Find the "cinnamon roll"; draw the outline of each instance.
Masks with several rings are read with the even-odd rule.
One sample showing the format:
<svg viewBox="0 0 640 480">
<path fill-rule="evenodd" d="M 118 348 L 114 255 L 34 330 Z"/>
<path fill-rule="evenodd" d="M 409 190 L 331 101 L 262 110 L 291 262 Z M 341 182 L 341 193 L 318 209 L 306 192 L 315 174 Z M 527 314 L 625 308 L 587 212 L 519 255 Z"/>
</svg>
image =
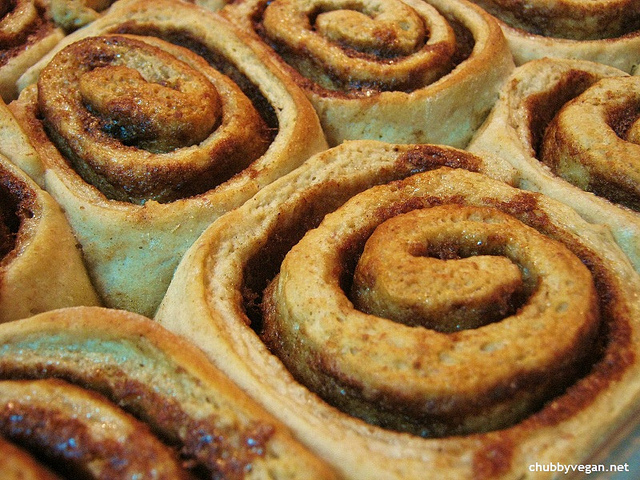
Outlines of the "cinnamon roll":
<svg viewBox="0 0 640 480">
<path fill-rule="evenodd" d="M 98 305 L 100 301 L 91 283 L 78 246 L 63 212 L 52 198 L 6 158 L 0 155 L 0 322 L 7 322 L 57 308 L 80 305 Z"/>
<path fill-rule="evenodd" d="M 128 312 L 92 307 L 78 307 L 54 311 L 3 325 L 0 329 L 3 347 L 0 354 L 0 432 L 4 440 L 32 454 L 52 470 L 66 478 L 159 478 L 168 479 L 217 478 L 241 479 L 262 478 L 286 479 L 303 478 L 331 479 L 336 477 L 331 470 L 296 441 L 286 427 L 262 409 L 210 364 L 198 349 L 146 318 Z"/>
<path fill-rule="evenodd" d="M 578 0 L 528 0 L 516 2 L 501 0 L 470 0 L 486 10 L 498 19 L 507 38 L 517 66 L 534 59 L 547 57 L 588 60 L 605 64 L 630 72 L 635 69 L 640 61 L 640 6 L 634 0 L 598 0 L 586 2 Z"/>
<path fill-rule="evenodd" d="M 436 478 L 520 478 L 529 474 L 528 465 L 547 462 L 580 463 L 635 411 L 640 395 L 640 365 L 636 357 L 640 331 L 638 291 L 640 278 L 604 228 L 588 223 L 566 205 L 537 193 L 516 189 L 519 176 L 488 155 L 480 157 L 448 147 L 396 145 L 354 140 L 315 156 L 295 171 L 270 185 L 241 207 L 215 221 L 184 256 L 155 320 L 193 341 L 236 382 L 292 428 L 299 437 L 347 478 L 424 478 L 426 470 Z"/>
<path fill-rule="evenodd" d="M 318 112 L 330 145 L 336 145 L 347 139 L 368 139 L 402 143 L 441 143 L 460 147 L 465 145 L 495 100 L 497 90 L 513 67 L 511 55 L 499 27 L 489 15 L 472 5 L 460 1 L 364 0 L 358 2 L 299 0 L 252 0 L 231 3 L 219 11 L 261 42 L 270 46 L 276 60 L 305 90 Z"/>
<path fill-rule="evenodd" d="M 47 167 L 45 186 L 63 207 L 83 248 L 97 288 L 108 306 L 152 315 L 161 299 L 182 253 L 210 222 L 222 214 L 238 206 L 263 187 L 327 146 L 317 116 L 302 91 L 243 41 L 243 35 L 228 22 L 199 7 L 180 2 L 166 0 L 155 2 L 131 1 L 115 3 L 106 15 L 66 38 L 54 52 L 32 70 L 38 83 L 28 86 L 11 108 Z"/>
<path fill-rule="evenodd" d="M 48 14 L 45 2 L 38 0 L 11 0 L 3 2 L 0 8 L 0 95 L 4 101 L 9 101 L 17 97 L 16 81 L 24 72 L 57 44 L 65 35 L 64 31 L 54 23 Z"/>
<path fill-rule="evenodd" d="M 18 94 L 17 82 L 20 76 L 50 51 L 69 33 L 93 21 L 103 14 L 115 0 L 5 0 L 0 7 L 0 97 L 7 102 L 16 98 Z"/>
<path fill-rule="evenodd" d="M 474 152 L 492 152 L 512 163 L 521 173 L 520 187 L 541 192 L 567 203 L 590 222 L 607 225 L 618 243 L 629 256 L 636 268 L 640 268 L 640 196 L 637 159 L 639 150 L 636 134 L 640 100 L 640 79 L 614 68 L 592 62 L 555 59 L 544 59 L 531 62 L 518 68 L 505 86 L 490 116 L 467 148 Z"/>
</svg>

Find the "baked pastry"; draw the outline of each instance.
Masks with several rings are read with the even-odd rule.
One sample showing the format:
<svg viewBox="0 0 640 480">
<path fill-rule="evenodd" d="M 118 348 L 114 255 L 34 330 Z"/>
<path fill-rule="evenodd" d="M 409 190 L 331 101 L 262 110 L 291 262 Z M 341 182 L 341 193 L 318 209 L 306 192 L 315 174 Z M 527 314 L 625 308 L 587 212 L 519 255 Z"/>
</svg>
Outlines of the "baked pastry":
<svg viewBox="0 0 640 480">
<path fill-rule="evenodd" d="M 640 226 L 637 163 L 639 143 L 633 133 L 640 87 L 640 78 L 628 75 L 617 69 L 593 62 L 557 59 L 543 59 L 530 62 L 518 68 L 506 84 L 490 116 L 467 148 L 473 152 L 490 152 L 498 155 L 513 164 L 521 174 L 520 187 L 541 192 L 568 204 L 590 222 L 607 225 L 617 242 L 630 258 L 636 269 L 640 268 Z"/>
<path fill-rule="evenodd" d="M 47 172 L 45 186 L 64 209 L 84 252 L 98 291 L 108 306 L 152 315 L 161 299 L 182 253 L 212 220 L 250 198 L 255 192 L 301 163 L 312 154 L 327 147 L 317 116 L 301 90 L 263 59 L 264 54 L 247 46 L 239 33 L 228 22 L 197 6 L 168 0 L 154 2 L 136 1 L 119 2 L 97 21 L 67 37 L 53 53 L 31 71 L 39 81 L 28 87 L 10 107 L 40 156 Z M 172 90 L 178 84 L 184 91 Z"/>
<path fill-rule="evenodd" d="M 98 305 L 100 301 L 91 283 L 78 246 L 63 212 L 49 194 L 39 188 L 29 177 L 0 154 L 0 322 L 7 322 L 57 308 L 80 305 Z"/>
<path fill-rule="evenodd" d="M 336 145 L 347 139 L 368 139 L 402 143 L 441 143 L 460 147 L 465 145 L 494 102 L 497 91 L 513 67 L 510 53 L 498 26 L 491 17 L 469 3 L 453 0 L 358 2 L 319 2 L 300 0 L 250 0 L 231 3 L 219 11 L 272 49 L 273 55 L 285 71 L 303 87 L 317 110 L 330 145 Z"/>
<path fill-rule="evenodd" d="M 425 471 L 438 478 L 523 478 L 532 464 L 585 462 L 609 433 L 632 415 L 640 397 L 640 366 L 635 358 L 640 316 L 638 298 L 639 276 L 603 227 L 589 224 L 566 205 L 539 194 L 520 190 L 484 174 L 517 184 L 518 175 L 486 158 L 442 146 L 393 145 L 354 140 L 314 156 L 297 170 L 270 185 L 244 205 L 214 222 L 185 255 L 155 319 L 194 342 L 230 377 L 286 423 L 311 449 L 334 465 L 345 478 L 424 478 Z M 386 288 L 396 307 L 414 293 L 406 279 L 427 267 L 429 274 L 408 308 L 415 308 L 409 322 L 359 299 L 375 287 L 384 290 L 386 274 L 396 289 Z M 484 288 L 491 285 L 487 303 L 469 304 L 455 293 Z M 359 265 L 378 236 L 391 236 L 371 258 L 380 265 Z M 456 312 L 479 311 L 479 321 L 472 325 L 460 324 Z M 379 257 L 398 243 L 402 255 L 388 261 Z M 439 309 L 432 317 L 416 313 L 420 304 Z M 456 285 L 443 301 L 436 305 L 437 296 L 450 283 Z"/>
<path fill-rule="evenodd" d="M 114 0 L 6 0 L 0 8 L 0 97 L 7 102 L 16 98 L 18 94 L 17 81 L 20 76 L 47 53 L 67 34 L 95 20 L 107 10 Z"/>
<path fill-rule="evenodd" d="M 17 166 L 31 178 L 41 187 L 44 185 L 44 176 L 43 167 L 37 153 L 32 146 L 28 138 L 4 102 L 0 100 L 0 154 L 10 160 L 13 164 Z"/>
<path fill-rule="evenodd" d="M 0 95 L 4 101 L 10 101 L 17 96 L 16 81 L 23 72 L 36 62 L 60 40 L 65 36 L 64 31 L 55 24 L 48 15 L 44 2 L 39 0 L 18 0 L 3 2 L 0 12 Z"/>
<path fill-rule="evenodd" d="M 594 0 L 586 2 L 579 0 L 527 0 L 516 2 L 501 0 L 470 0 L 496 17 L 499 21 L 511 48 L 517 65 L 545 57 L 588 60 L 613 66 L 631 73 L 640 61 L 640 6 L 633 0 Z"/>
<path fill-rule="evenodd" d="M 0 329 L 3 347 L 0 357 L 0 432 L 4 438 L 36 454 L 39 459 L 49 460 L 51 468 L 69 475 L 80 472 L 92 474 L 97 478 L 161 478 L 165 479 L 200 478 L 250 479 L 255 478 L 293 479 L 299 478 L 332 479 L 335 475 L 296 441 L 287 428 L 262 409 L 210 364 L 197 348 L 148 319 L 128 312 L 99 308 L 80 307 L 59 310 L 3 325 Z"/>
</svg>

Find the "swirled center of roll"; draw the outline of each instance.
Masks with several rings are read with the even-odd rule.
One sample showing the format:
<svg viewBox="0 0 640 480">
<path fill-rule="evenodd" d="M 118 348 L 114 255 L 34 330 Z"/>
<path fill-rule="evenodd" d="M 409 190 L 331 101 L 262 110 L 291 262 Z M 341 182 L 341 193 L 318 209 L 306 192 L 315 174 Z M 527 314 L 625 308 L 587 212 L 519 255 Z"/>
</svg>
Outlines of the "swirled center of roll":
<svg viewBox="0 0 640 480">
<path fill-rule="evenodd" d="M 476 327 L 499 320 L 514 312 L 519 305 L 522 294 L 532 290 L 531 285 L 525 287 L 522 270 L 508 255 L 514 249 L 508 245 L 508 234 L 501 225 L 482 213 L 472 213 L 467 219 L 457 218 L 459 212 L 452 212 L 446 222 L 436 209 L 426 211 L 392 218 L 380 226 L 368 240 L 355 272 L 352 294 L 353 303 L 362 311 L 409 325 L 420 325 L 440 331 L 447 332 Z"/>
<path fill-rule="evenodd" d="M 16 0 L 14 1 L 4 1 L 0 7 L 0 46 L 4 47 L 8 47 L 16 43 L 28 33 L 31 28 L 39 21 L 39 14 L 32 0 Z"/>
<path fill-rule="evenodd" d="M 221 114 L 220 100 L 214 87 L 204 77 L 196 76 L 173 81 L 166 85 L 146 80 L 138 70 L 122 65 L 100 67 L 83 74 L 79 80 L 79 88 L 82 98 L 90 110 L 100 116 L 104 121 L 103 129 L 114 137 L 129 145 L 134 144 L 143 149 L 158 153 L 196 144 L 206 139 L 215 126 Z M 156 81 L 164 81 L 154 74 Z"/>
<path fill-rule="evenodd" d="M 38 105 L 45 129 L 56 146 L 81 177 L 112 199 L 142 203 L 147 200 L 168 201 L 204 192 L 231 178 L 265 152 L 271 139 L 267 126 L 249 99 L 233 81 L 210 66 L 206 61 L 189 50 L 152 37 L 115 36 L 89 37 L 70 45 L 58 53 L 41 73 L 38 83 Z"/>
<path fill-rule="evenodd" d="M 471 0 L 509 25 L 539 35 L 576 40 L 594 40 L 618 37 L 634 31 L 640 29 L 640 8 L 636 2 L 628 0 L 532 0 L 515 2 L 503 0 Z"/>
<path fill-rule="evenodd" d="M 446 19 L 433 7 L 426 3 L 415 8 L 395 0 L 378 0 L 371 2 L 344 0 L 275 0 L 266 8 L 263 20 L 265 34 L 286 61 L 299 71 L 302 75 L 323 87 L 332 90 L 377 90 L 410 89 L 425 85 L 437 79 L 452 67 L 452 58 L 456 48 L 455 36 Z"/>
<path fill-rule="evenodd" d="M 640 77 L 629 76 L 602 79 L 562 107 L 545 131 L 540 154 L 541 160 L 562 178 L 584 190 L 590 191 L 636 210 L 640 210 Z"/>
<path fill-rule="evenodd" d="M 599 325 L 599 305 L 590 271 L 568 248 L 499 209 L 478 205 L 443 204 L 394 213 L 418 198 L 406 199 L 430 182 L 439 182 L 430 171 L 397 190 L 383 187 L 360 194 L 327 218 L 288 252 L 278 276 L 265 293 L 263 341 L 275 352 L 299 381 L 341 410 L 380 426 L 427 436 L 437 436 L 481 432 L 505 427 L 528 416 L 582 375 Z M 346 277 L 355 270 L 351 283 Z"/>
<path fill-rule="evenodd" d="M 316 17 L 315 24 L 316 31 L 331 41 L 350 47 L 357 51 L 391 57 L 410 54 L 421 46 L 425 36 L 425 29 L 421 20 L 413 11 L 409 10 L 403 15 L 398 15 L 396 9 L 390 12 L 383 9 L 380 13 L 368 10 L 365 5 L 365 13 L 353 10 L 337 10 L 321 13 Z"/>
</svg>

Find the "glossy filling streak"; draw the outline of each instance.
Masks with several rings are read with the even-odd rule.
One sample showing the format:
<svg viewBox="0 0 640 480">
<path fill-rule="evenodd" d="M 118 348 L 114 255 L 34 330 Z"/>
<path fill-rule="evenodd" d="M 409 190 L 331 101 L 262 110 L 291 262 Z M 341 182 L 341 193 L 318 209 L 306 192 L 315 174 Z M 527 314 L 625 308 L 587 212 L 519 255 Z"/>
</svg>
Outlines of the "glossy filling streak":
<svg viewBox="0 0 640 480">
<path fill-rule="evenodd" d="M 381 1 L 371 5 L 362 2 L 344 1 L 327 2 L 308 0 L 275 0 L 255 13 L 253 20 L 254 29 L 293 69 L 304 87 L 324 95 L 370 96 L 383 91 L 412 91 L 425 87 L 448 73 L 471 54 L 474 41 L 469 31 L 457 19 L 447 18 L 426 2 L 423 9 L 418 11 L 404 4 L 397 4 L 392 1 Z"/>
</svg>

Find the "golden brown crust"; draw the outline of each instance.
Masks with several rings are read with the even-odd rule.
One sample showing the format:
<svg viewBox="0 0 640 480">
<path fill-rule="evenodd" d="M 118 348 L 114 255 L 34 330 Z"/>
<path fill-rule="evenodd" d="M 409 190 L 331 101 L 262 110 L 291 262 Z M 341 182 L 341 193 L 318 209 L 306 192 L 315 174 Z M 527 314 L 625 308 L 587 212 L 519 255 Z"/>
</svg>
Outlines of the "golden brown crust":
<svg viewBox="0 0 640 480">
<path fill-rule="evenodd" d="M 640 19 L 640 8 L 634 0 L 597 0 L 588 2 L 577 0 L 529 0 L 514 2 L 499 0 L 471 0 L 498 18 L 508 40 L 517 65 L 521 65 L 531 60 L 547 57 L 588 60 L 610 65 L 631 73 L 640 60 L 638 49 L 640 45 L 640 31 L 638 27 Z"/>
<path fill-rule="evenodd" d="M 60 150 L 53 141 L 52 129 L 41 118 L 41 99 L 33 85 L 26 89 L 11 108 L 37 149 L 47 169 L 46 187 L 65 209 L 79 241 L 82 245 L 96 284 L 107 305 L 152 315 L 160 301 L 180 257 L 189 245 L 212 220 L 244 202 L 261 188 L 297 166 L 311 154 L 326 148 L 326 143 L 316 114 L 301 90 L 274 67 L 261 50 L 255 50 L 246 45 L 244 36 L 225 20 L 196 6 L 180 3 L 180 16 L 175 15 L 177 4 L 170 0 L 156 2 L 136 1 L 117 2 L 107 13 L 90 25 L 70 35 L 25 77 L 35 81 L 42 70 L 45 77 L 57 74 L 43 69 L 57 53 L 72 43 L 90 36 L 109 34 L 134 36 L 163 50 L 189 64 L 211 81 L 213 65 L 223 74 L 215 73 L 215 84 L 222 103 L 222 117 L 216 129 L 199 145 L 177 148 L 171 153 L 154 155 L 144 149 L 131 146 L 121 147 L 128 152 L 136 151 L 130 158 L 117 157 L 119 163 L 137 163 L 140 156 L 147 159 L 138 169 L 143 175 L 132 181 L 137 204 L 126 202 L 110 188 L 104 192 L 84 179 L 70 164 L 76 158 L 65 154 L 67 139 Z M 255 130 L 237 104 L 247 103 L 245 96 L 255 105 L 249 114 L 253 119 L 256 109 L 269 129 L 269 144 L 264 144 L 264 135 Z M 166 170 L 170 185 L 161 184 L 158 199 L 173 200 L 161 203 L 143 193 L 158 187 L 154 179 L 171 162 L 178 165 Z M 207 184 L 211 150 L 220 154 L 222 162 L 216 185 Z M 234 124 L 256 137 L 240 150 L 234 138 Z M 131 179 L 128 170 L 117 164 L 114 171 L 127 171 L 115 176 L 117 181 Z M 252 161 L 246 154 L 253 149 L 265 152 Z M 244 92 L 242 103 L 232 95 L 240 89 Z M 242 164 L 233 166 L 226 164 L 239 156 Z M 140 271 L 153 280 L 140 282 Z M 78 113 L 101 121 L 84 109 Z M 85 135 L 71 135 L 73 143 Z M 109 137 L 107 143 L 121 143 Z M 191 185 L 181 183 L 190 177 Z M 200 166 L 189 166 L 190 160 Z M 119 190 L 131 188 L 125 185 Z"/>
<path fill-rule="evenodd" d="M 147 319 L 127 312 L 96 308 L 77 308 L 59 310 L 5 325 L 0 330 L 3 348 L 0 358 L 0 428 L 3 434 L 15 441 L 37 446 L 41 453 L 48 451 L 64 464 L 83 470 L 106 469 L 105 478 L 131 477 L 152 478 L 155 472 L 166 478 L 191 478 L 197 471 L 209 476 L 234 479 L 267 478 L 335 478 L 331 471 L 296 442 L 285 427 L 255 404 L 208 362 L 196 348 Z M 111 426 L 104 432 L 105 422 Z M 55 449 L 63 443 L 65 449 Z"/>
<path fill-rule="evenodd" d="M 0 322 L 6 322 L 57 308 L 79 305 L 98 305 L 100 301 L 91 283 L 78 246 L 63 212 L 51 197 L 4 157 L 0 156 Z"/>
<path fill-rule="evenodd" d="M 231 19 L 261 42 L 270 45 L 275 59 L 304 88 L 319 114 L 330 144 L 335 145 L 346 139 L 362 138 L 404 143 L 442 143 L 463 147 L 495 99 L 495 93 L 513 67 L 511 56 L 499 27 L 488 15 L 466 2 L 436 0 L 427 2 L 405 1 L 385 1 L 355 8 L 347 2 L 337 2 L 329 8 L 319 6 L 319 2 L 286 0 L 268 3 L 254 0 L 233 3 L 221 10 L 221 14 Z M 352 25 L 337 31 L 331 16 L 340 17 L 339 25 Z M 399 14 L 405 23 L 400 26 L 391 12 Z M 316 18 L 315 12 L 327 10 Z"/>
<path fill-rule="evenodd" d="M 435 167 L 434 158 L 453 157 L 454 150 L 438 147 L 393 146 L 371 142 L 349 142 L 311 158 L 305 165 L 255 196 L 249 203 L 215 222 L 188 251 L 157 314 L 157 321 L 195 342 L 235 381 L 293 428 L 296 434 L 348 478 L 423 478 L 426 468 L 439 478 L 522 478 L 530 474 L 528 466 L 537 462 L 583 462 L 635 409 L 640 395 L 640 368 L 634 351 L 640 338 L 637 291 L 640 279 L 604 228 L 588 224 L 568 207 L 538 194 L 518 190 L 484 176 L 465 171 L 443 169 L 421 174 L 424 190 L 412 188 L 418 180 L 400 181 L 370 192 L 376 206 L 368 209 L 367 192 L 349 202 L 358 212 L 355 222 L 339 222 L 339 232 L 348 232 L 363 217 L 374 218 L 442 204 L 482 205 L 497 209 L 568 247 L 588 268 L 595 285 L 601 316 L 601 347 L 590 352 L 597 354 L 564 392 L 558 393 L 536 412 L 510 426 L 491 432 L 428 439 L 371 426 L 325 403 L 299 383 L 258 337 L 264 318 L 256 307 L 263 289 L 278 272 L 286 252 L 322 220 L 325 214 L 367 187 Z M 374 322 L 349 334 L 355 339 L 362 339 L 367 349 L 379 344 L 402 348 L 402 340 L 380 327 L 380 337 L 375 336 Z M 306 311 L 347 328 L 347 318 L 327 313 L 327 296 L 319 296 L 305 304 Z M 304 339 L 323 338 L 327 346 L 339 348 L 342 338 L 305 321 L 298 324 L 301 332 L 308 328 L 311 336 Z M 350 277 L 339 275 L 343 267 L 320 277 L 328 287 L 349 291 Z M 496 171 L 477 157 L 458 154 L 457 158 L 477 159 L 462 163 L 495 175 Z M 387 203 L 380 192 L 388 190 L 391 195 L 409 195 L 401 210 Z M 387 366 L 389 383 L 404 384 L 398 368 Z M 428 355 L 428 348 L 406 349 L 406 356 Z M 355 258 L 366 233 L 349 245 Z M 475 330 L 483 333 L 493 326 L 502 327 L 506 319 Z M 346 356 L 357 353 L 345 337 Z M 298 264 L 301 269 L 318 268 L 313 262 Z M 454 344 L 462 332 L 455 332 L 448 337 Z M 517 183 L 517 176 L 503 175 L 503 179 Z M 345 220 L 339 208 L 332 216 Z M 450 368 L 444 360 L 436 365 L 442 369 Z M 354 268 L 353 258 L 346 267 L 346 273 Z M 319 245 L 305 251 L 311 257 Z M 359 389 L 362 385 L 354 381 L 349 388 Z M 396 329 L 420 328 L 395 325 Z M 499 350 L 486 354 L 499 356 Z M 406 158 L 413 158 L 410 169 Z"/>
<path fill-rule="evenodd" d="M 614 68 L 592 62 L 555 59 L 544 59 L 530 62 L 518 68 L 503 88 L 500 99 L 485 123 L 468 146 L 470 151 L 497 154 L 514 165 L 521 174 L 520 187 L 541 192 L 568 204 L 590 222 L 606 225 L 620 246 L 630 258 L 636 269 L 640 268 L 640 256 L 638 199 L 633 180 L 638 177 L 636 160 L 638 145 L 634 143 L 633 125 L 637 117 L 637 80 Z"/>
</svg>

